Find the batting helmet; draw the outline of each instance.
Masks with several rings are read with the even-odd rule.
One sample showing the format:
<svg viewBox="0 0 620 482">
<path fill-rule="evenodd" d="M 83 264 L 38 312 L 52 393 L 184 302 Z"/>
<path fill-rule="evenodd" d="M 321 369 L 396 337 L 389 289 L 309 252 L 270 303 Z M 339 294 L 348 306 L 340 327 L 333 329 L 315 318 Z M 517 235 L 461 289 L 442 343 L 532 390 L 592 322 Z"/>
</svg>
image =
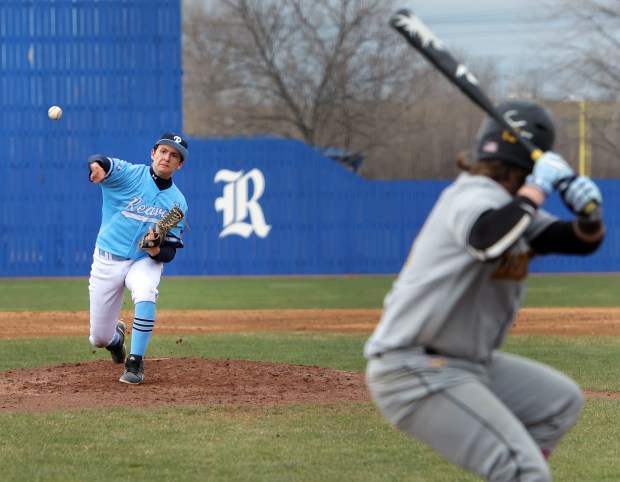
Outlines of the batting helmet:
<svg viewBox="0 0 620 482">
<path fill-rule="evenodd" d="M 542 151 L 547 151 L 553 148 L 555 136 L 555 124 L 551 112 L 543 106 L 526 101 L 510 100 L 500 104 L 497 108 L 501 114 L 521 135 L 529 140 Z M 528 152 L 515 137 L 501 127 L 496 121 L 489 117 L 483 121 L 477 135 L 476 157 L 478 160 L 495 159 L 521 167 L 529 171 L 533 170 L 533 162 Z"/>
</svg>

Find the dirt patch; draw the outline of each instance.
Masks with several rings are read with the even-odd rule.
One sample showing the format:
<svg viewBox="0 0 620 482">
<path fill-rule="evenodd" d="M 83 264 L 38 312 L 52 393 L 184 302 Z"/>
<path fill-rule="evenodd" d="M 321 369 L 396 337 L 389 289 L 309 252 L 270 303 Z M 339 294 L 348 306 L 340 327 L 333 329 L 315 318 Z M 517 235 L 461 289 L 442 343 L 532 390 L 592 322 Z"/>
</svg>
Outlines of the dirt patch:
<svg viewBox="0 0 620 482">
<path fill-rule="evenodd" d="M 276 405 L 294 403 L 327 403 L 339 401 L 364 402 L 370 401 L 362 373 L 332 370 L 309 366 L 235 360 L 174 358 L 170 359 L 148 359 L 146 378 L 142 385 L 134 386 L 119 383 L 118 379 L 123 372 L 122 367 L 106 360 L 68 364 L 46 368 L 13 370 L 4 372 L 0 383 L 0 411 L 47 411 L 60 409 L 126 406 L 135 408 L 171 405 L 249 404 L 260 405 Z"/>
<path fill-rule="evenodd" d="M 284 331 L 305 331 L 355 333 L 371 333 L 381 316 L 381 309 L 326 309 L 322 310 L 224 310 L 202 311 L 158 311 L 155 334 L 201 334 L 219 332 Z M 620 308 L 524 308 L 520 312 L 515 323 L 513 334 L 540 334 L 578 336 L 620 335 Z M 0 338 L 32 338 L 78 336 L 88 337 L 89 316 L 87 312 L 67 311 L 53 312 L 0 312 Z M 132 321 L 132 312 L 122 312 L 122 319 Z"/>
<path fill-rule="evenodd" d="M 305 331 L 359 333 L 370 333 L 380 318 L 381 310 L 329 310 L 224 310 L 202 311 L 158 311 L 154 334 L 202 334 L 220 332 L 286 331 Z M 89 329 L 89 312 L 52 312 L 0 312 L 0 338 L 32 338 L 78 336 L 88 337 Z M 134 313 L 122 311 L 121 317 L 130 328 Z"/>
<path fill-rule="evenodd" d="M 271 405 L 294 403 L 328 403 L 340 401 L 370 401 L 363 374 L 304 366 L 247 361 L 181 358 L 167 359 L 146 359 L 146 382 L 139 386 L 128 386 L 117 381 L 124 369 L 105 359 L 86 363 L 69 363 L 51 367 L 4 371 L 0 380 L 0 412 L 15 411 L 42 411 L 120 406 L 137 407 L 175 405 L 248 404 Z M 154 334 L 199 334 L 221 332 L 287 331 L 333 332 L 370 334 L 380 318 L 381 310 L 240 310 L 236 311 L 160 311 Z M 620 309 L 610 308 L 530 308 L 521 310 L 512 334 L 537 334 L 579 336 L 620 335 Z M 75 336 L 88 337 L 88 312 L 83 312 L 0 312 L 0 338 L 35 338 Z M 586 392 L 587 396 L 620 398 L 620 394 L 609 392 Z M 132 312 L 122 312 L 123 319 L 132 320 Z"/>
<path fill-rule="evenodd" d="M 516 319 L 512 334 L 520 334 L 556 335 L 575 336 L 620 336 L 620 308 L 597 308 L 523 308 Z"/>
</svg>

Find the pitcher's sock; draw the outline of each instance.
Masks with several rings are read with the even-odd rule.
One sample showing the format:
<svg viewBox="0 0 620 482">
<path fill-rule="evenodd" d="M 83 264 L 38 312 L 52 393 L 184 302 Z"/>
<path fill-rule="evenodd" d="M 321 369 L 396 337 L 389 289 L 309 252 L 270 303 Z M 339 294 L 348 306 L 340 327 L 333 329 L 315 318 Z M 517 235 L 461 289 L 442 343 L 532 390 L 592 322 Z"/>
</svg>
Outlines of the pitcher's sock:
<svg viewBox="0 0 620 482">
<path fill-rule="evenodd" d="M 152 302 L 138 302 L 135 306 L 135 315 L 131 337 L 131 346 L 130 353 L 133 355 L 139 355 L 144 357 L 154 326 L 155 320 L 156 305 Z"/>
</svg>

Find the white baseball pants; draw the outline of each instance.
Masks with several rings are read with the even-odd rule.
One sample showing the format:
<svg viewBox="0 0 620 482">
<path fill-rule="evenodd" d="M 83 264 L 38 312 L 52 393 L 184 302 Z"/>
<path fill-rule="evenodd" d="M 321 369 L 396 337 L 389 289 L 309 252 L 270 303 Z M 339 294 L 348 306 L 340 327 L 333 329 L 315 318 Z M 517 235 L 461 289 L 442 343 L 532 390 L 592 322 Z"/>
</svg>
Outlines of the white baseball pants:
<svg viewBox="0 0 620 482">
<path fill-rule="evenodd" d="M 160 282 L 163 269 L 163 263 L 157 262 L 148 257 L 137 260 L 122 260 L 112 259 L 112 256 L 96 248 L 94 253 L 89 282 L 90 310 L 90 333 L 89 340 L 92 346 L 100 348 L 108 346 L 113 340 L 117 323 L 123 303 L 125 286 L 130 292 L 133 304 L 144 301 L 156 302 L 159 293 L 157 288 Z"/>
</svg>

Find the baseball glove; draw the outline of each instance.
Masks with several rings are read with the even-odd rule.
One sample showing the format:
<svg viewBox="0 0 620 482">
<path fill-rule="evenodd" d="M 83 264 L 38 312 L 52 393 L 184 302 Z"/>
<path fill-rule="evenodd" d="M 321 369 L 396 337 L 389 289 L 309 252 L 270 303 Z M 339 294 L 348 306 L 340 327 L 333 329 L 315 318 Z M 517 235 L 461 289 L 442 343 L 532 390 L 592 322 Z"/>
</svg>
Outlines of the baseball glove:
<svg viewBox="0 0 620 482">
<path fill-rule="evenodd" d="M 184 213 L 179 207 L 175 206 L 164 216 L 156 223 L 154 231 L 155 237 L 152 239 L 148 237 L 148 233 L 144 235 L 139 244 L 139 249 L 149 249 L 161 246 L 168 232 L 176 226 L 184 217 Z"/>
</svg>

